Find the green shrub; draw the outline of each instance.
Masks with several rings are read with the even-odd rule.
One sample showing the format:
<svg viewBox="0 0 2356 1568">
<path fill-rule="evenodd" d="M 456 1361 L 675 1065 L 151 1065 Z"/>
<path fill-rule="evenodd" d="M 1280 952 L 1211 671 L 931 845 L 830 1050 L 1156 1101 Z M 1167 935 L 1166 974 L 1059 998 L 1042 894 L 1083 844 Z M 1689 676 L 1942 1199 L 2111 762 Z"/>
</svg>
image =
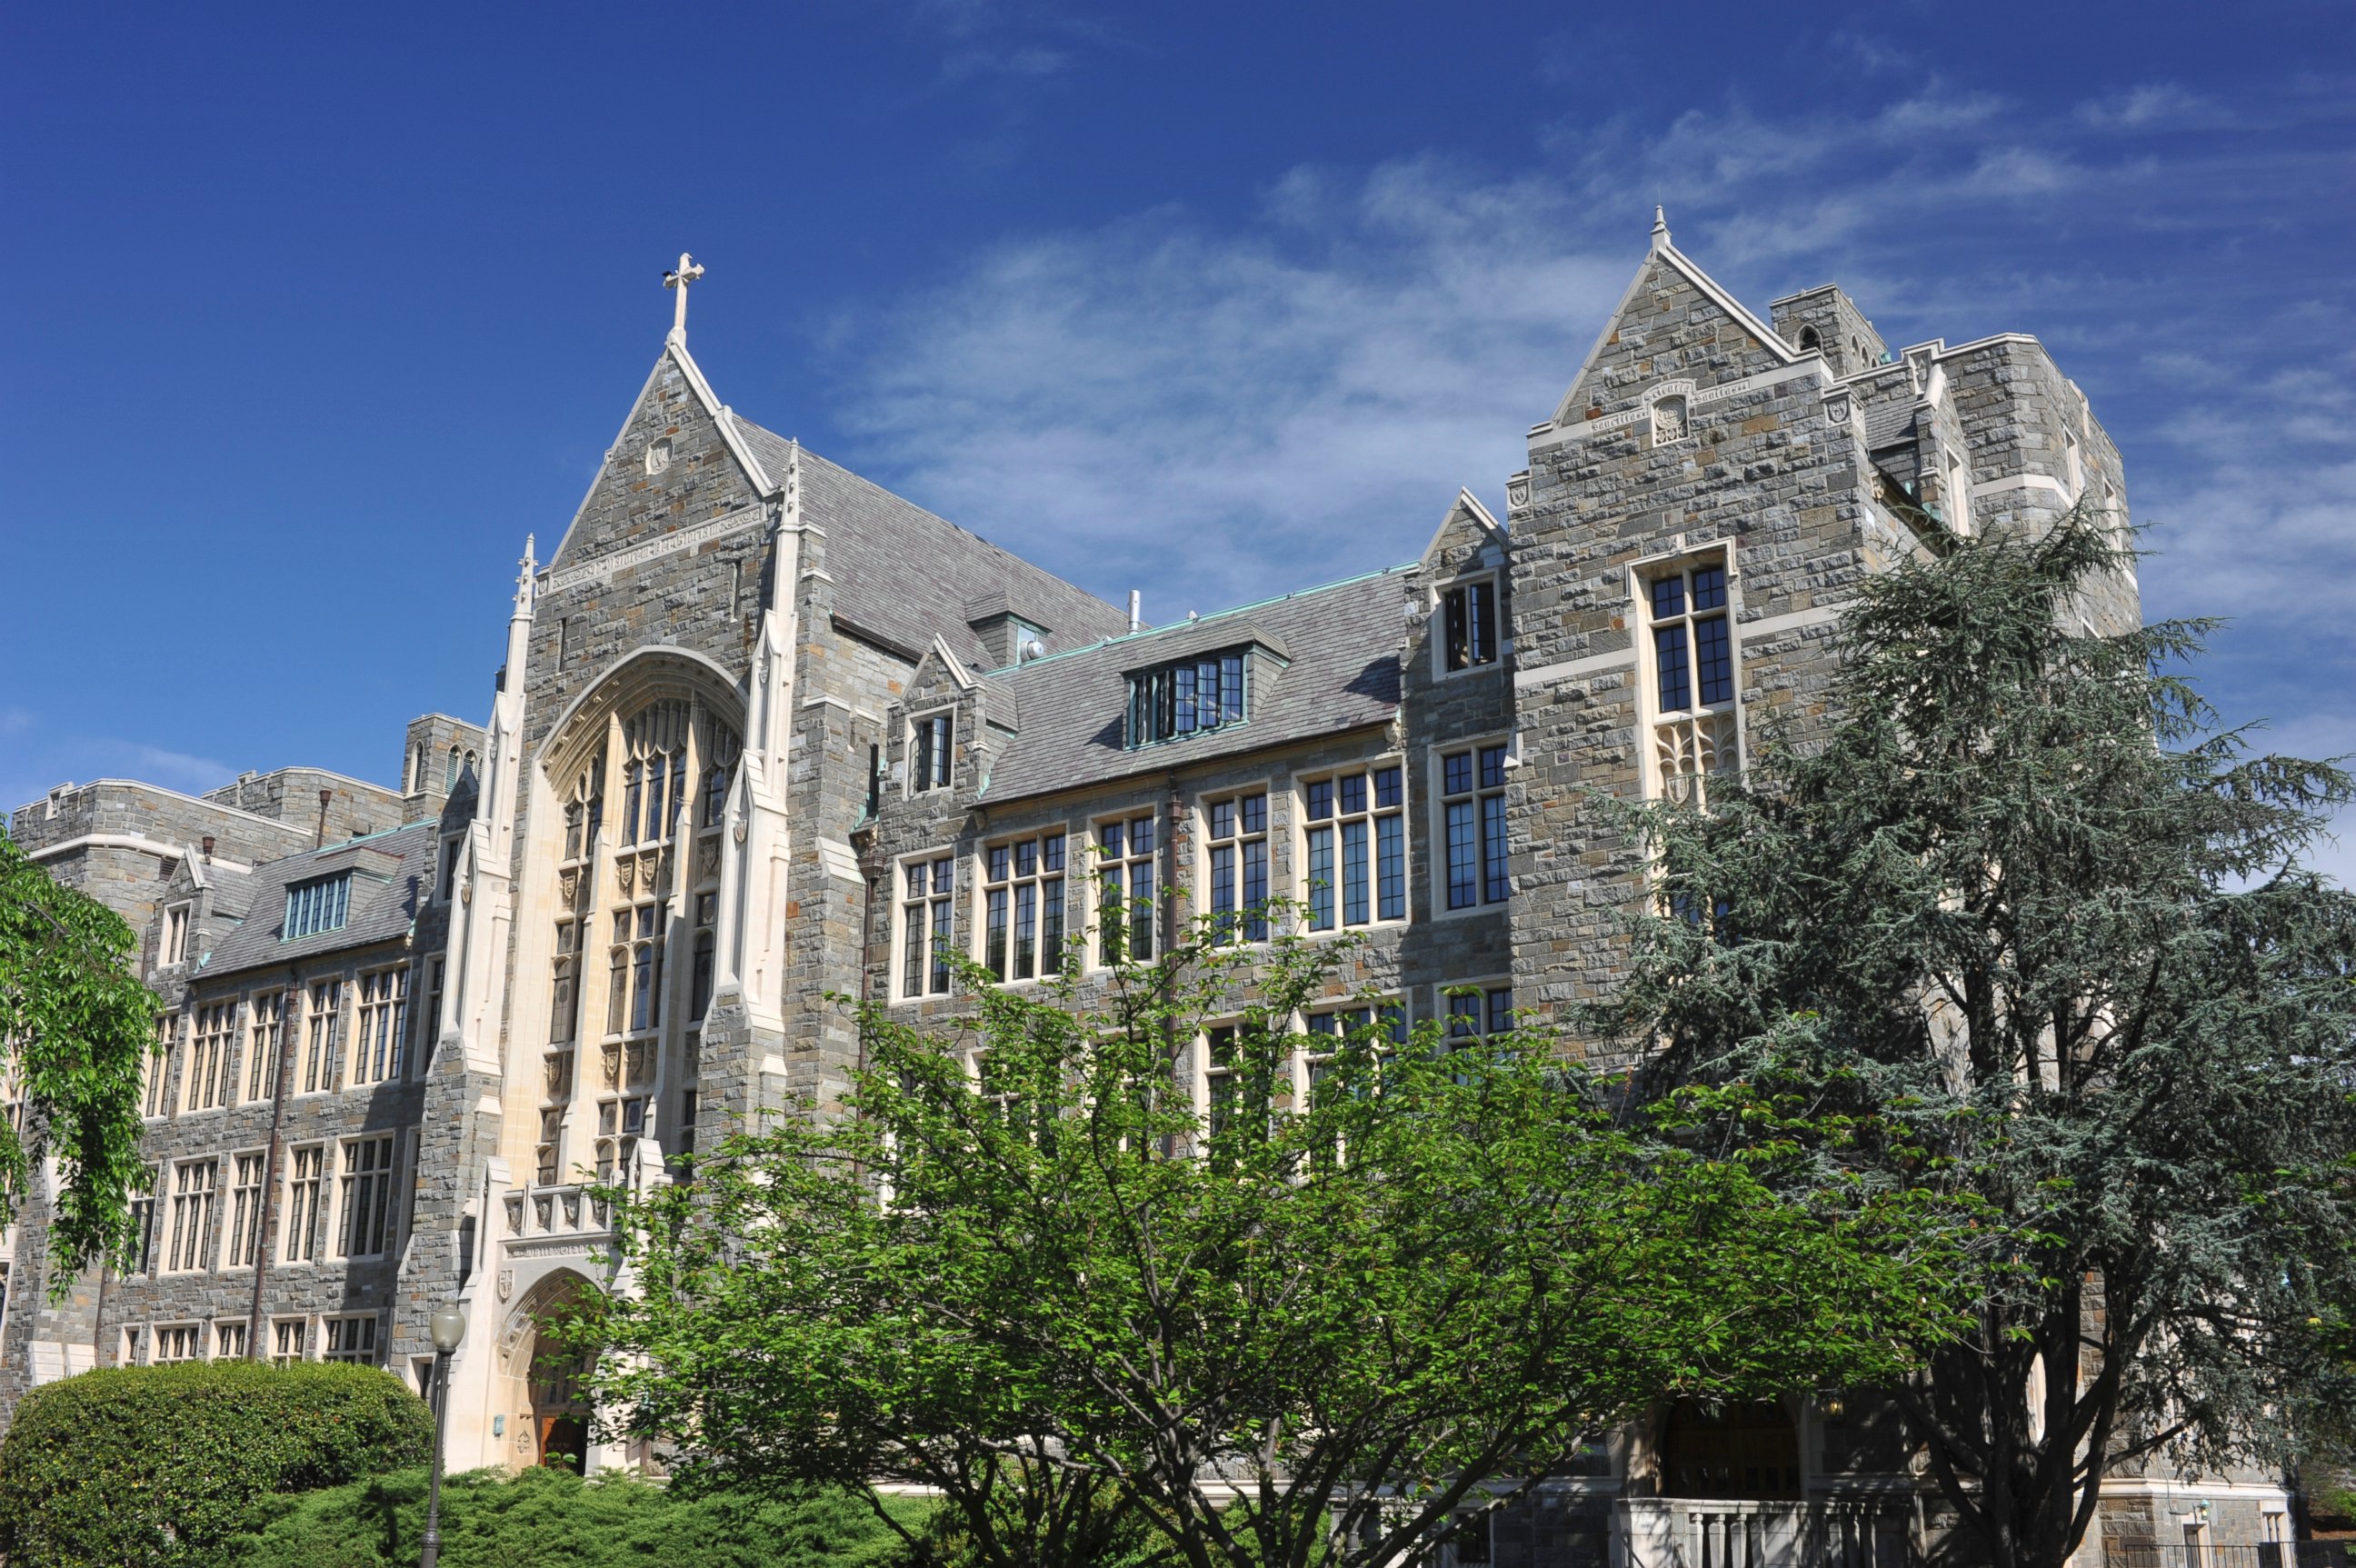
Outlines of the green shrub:
<svg viewBox="0 0 2356 1568">
<path fill-rule="evenodd" d="M 96 1370 L 35 1389 L 19 1404 L 0 1452 L 0 1554 L 15 1568 L 209 1568 L 262 1497 L 331 1486 L 428 1461 L 434 1427 L 426 1405 L 385 1371 L 335 1363 L 282 1368 L 227 1361 Z"/>
<path fill-rule="evenodd" d="M 724 1494 L 689 1498 L 630 1479 L 582 1479 L 569 1473 L 538 1467 L 510 1479 L 493 1470 L 444 1478 L 441 1519 L 443 1568 L 597 1568 L 623 1564 L 686 1568 L 890 1568 L 905 1560 L 901 1543 L 859 1498 L 845 1492 L 815 1488 L 778 1499 Z M 270 1518 L 224 1552 L 224 1562 L 244 1568 L 405 1568 L 418 1560 L 427 1491 L 427 1474 L 412 1471 L 262 1505 Z M 905 1504 L 912 1529 L 930 1505 Z"/>
</svg>

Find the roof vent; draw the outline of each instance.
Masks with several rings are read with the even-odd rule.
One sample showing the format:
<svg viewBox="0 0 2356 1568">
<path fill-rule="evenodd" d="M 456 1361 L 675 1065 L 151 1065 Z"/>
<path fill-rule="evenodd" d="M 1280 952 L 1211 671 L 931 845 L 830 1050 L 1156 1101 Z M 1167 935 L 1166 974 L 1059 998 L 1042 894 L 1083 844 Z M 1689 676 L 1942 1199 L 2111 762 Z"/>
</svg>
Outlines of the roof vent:
<svg viewBox="0 0 2356 1568">
<path fill-rule="evenodd" d="M 1046 651 L 1043 641 L 1035 638 L 1025 640 L 1021 646 L 1020 656 L 1022 661 L 1026 662 L 1043 657 Z"/>
</svg>

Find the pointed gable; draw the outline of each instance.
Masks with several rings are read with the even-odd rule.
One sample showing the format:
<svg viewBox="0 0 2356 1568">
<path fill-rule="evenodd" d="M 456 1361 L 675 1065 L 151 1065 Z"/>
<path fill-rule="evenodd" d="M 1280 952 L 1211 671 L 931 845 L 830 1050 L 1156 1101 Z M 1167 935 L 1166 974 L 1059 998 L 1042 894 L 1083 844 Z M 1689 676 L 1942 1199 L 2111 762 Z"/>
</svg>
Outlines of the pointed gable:
<svg viewBox="0 0 2356 1568">
<path fill-rule="evenodd" d="M 776 487 L 715 399 L 699 369 L 681 345 L 670 343 L 660 355 L 548 566 L 552 574 L 562 573 L 608 555 L 654 542 L 682 529 L 740 519 L 748 527 L 762 521 L 762 502 Z"/>
<path fill-rule="evenodd" d="M 1685 380 L 1702 389 L 1796 362 L 1797 353 L 1669 242 L 1665 224 L 1655 228 L 1654 248 L 1643 263 L 1555 413 L 1553 424 L 1561 425 L 1635 407 L 1647 389 L 1665 381 Z"/>
</svg>

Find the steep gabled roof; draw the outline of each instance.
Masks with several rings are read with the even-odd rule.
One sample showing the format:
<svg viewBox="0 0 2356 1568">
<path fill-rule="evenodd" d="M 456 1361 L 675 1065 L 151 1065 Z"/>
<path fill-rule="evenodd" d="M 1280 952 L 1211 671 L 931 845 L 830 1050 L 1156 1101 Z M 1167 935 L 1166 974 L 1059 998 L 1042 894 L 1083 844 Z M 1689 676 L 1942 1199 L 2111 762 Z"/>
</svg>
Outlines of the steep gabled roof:
<svg viewBox="0 0 2356 1568">
<path fill-rule="evenodd" d="M 991 764 L 980 799 L 993 804 L 1250 752 L 1387 721 L 1398 711 L 1406 580 L 1410 564 L 997 671 L 988 679 L 1016 695 L 1023 726 Z M 1269 651 L 1254 671 L 1247 722 L 1134 750 L 1124 746 L 1129 672 L 1216 648 L 1253 643 Z"/>
<path fill-rule="evenodd" d="M 850 471 L 738 415 L 733 423 L 763 468 L 780 477 L 798 459 L 803 521 L 824 531 L 827 570 L 834 584 L 835 618 L 849 629 L 915 659 L 938 636 L 967 666 L 980 671 L 994 663 L 966 618 L 969 601 L 999 595 L 1016 615 L 1047 629 L 1050 650 L 1066 650 L 1127 632 L 1127 612 Z"/>
</svg>

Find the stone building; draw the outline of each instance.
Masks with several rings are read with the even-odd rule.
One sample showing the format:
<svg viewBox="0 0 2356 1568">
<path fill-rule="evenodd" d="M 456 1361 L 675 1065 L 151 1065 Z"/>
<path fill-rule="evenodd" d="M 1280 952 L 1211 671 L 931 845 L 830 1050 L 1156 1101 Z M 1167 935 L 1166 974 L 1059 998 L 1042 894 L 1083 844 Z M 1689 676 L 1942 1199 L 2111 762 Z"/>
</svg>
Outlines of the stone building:
<svg viewBox="0 0 2356 1568">
<path fill-rule="evenodd" d="M 1654 229 L 1651 250 L 1493 513 L 1468 491 L 1432 499 L 1434 533 L 1418 559 L 1156 628 L 733 413 L 702 377 L 678 322 L 549 561 L 526 550 L 487 727 L 431 715 L 409 726 L 399 792 L 293 768 L 197 799 L 118 781 L 59 790 L 16 813 L 16 840 L 145 930 L 153 981 L 171 1009 L 149 1098 L 154 1230 L 140 1269 L 46 1304 L 37 1203 L 12 1238 L 0 1396 L 92 1364 L 195 1355 L 340 1355 L 423 1375 L 428 1312 L 455 1295 L 471 1324 L 452 1373 L 451 1463 L 633 1462 L 588 1441 L 570 1363 L 537 1344 L 535 1319 L 595 1274 L 606 1231 L 590 1179 L 654 1182 L 716 1122 L 842 1090 L 858 1043 L 831 991 L 947 1021 L 967 1009 L 942 956 L 968 953 L 1020 985 L 1066 961 L 1101 969 L 1115 925 L 1131 950 L 1165 944 L 1189 917 L 1295 898 L 1312 929 L 1357 933 L 1349 993 L 1301 1022 L 1305 1040 L 1367 1002 L 1479 1031 L 1521 1009 L 1545 1021 L 1613 981 L 1610 915 L 1640 872 L 1633 851 L 1581 806 L 1585 789 L 1705 799 L 1771 723 L 1799 736 L 1824 720 L 1832 623 L 1857 580 L 1954 532 L 2041 526 L 2086 496 L 2125 521 L 2121 459 L 2080 392 L 2029 336 L 1890 348 L 1839 288 L 1808 290 L 1754 316 Z M 1665 1411 L 1506 1518 L 1462 1562 L 1733 1563 L 1808 1540 L 1846 1563 L 1892 1562 L 1941 1527 L 1882 1408 L 1794 1402 L 1749 1412 Z M 2250 1477 L 2201 1485 L 2119 1480 L 2104 1520 L 2113 1541 L 2260 1542 L 2285 1530 L 2283 1491 Z M 2091 626 L 2135 624 L 2136 585 L 2122 578 L 2085 605 Z M 1193 1092 L 1215 1103 L 1222 1064 L 1210 1039 L 1192 1054 Z"/>
</svg>

